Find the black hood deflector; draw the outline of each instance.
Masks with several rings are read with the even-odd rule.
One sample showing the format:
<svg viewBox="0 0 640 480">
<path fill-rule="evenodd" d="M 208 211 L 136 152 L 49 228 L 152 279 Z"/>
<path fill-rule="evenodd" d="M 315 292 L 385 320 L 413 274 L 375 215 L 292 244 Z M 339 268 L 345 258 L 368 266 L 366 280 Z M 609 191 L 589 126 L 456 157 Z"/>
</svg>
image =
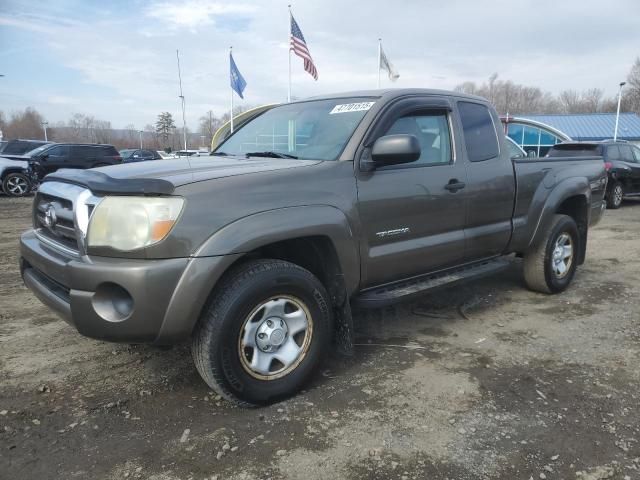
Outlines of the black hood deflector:
<svg viewBox="0 0 640 480">
<path fill-rule="evenodd" d="M 91 170 L 85 170 L 65 169 L 49 174 L 43 179 L 43 183 L 53 181 L 73 184 L 83 186 L 89 189 L 95 194 L 122 195 L 146 195 L 150 196 L 163 195 L 169 195 L 173 194 L 175 187 L 171 182 L 162 179 L 142 178 L 114 178 L 102 172 Z"/>
</svg>

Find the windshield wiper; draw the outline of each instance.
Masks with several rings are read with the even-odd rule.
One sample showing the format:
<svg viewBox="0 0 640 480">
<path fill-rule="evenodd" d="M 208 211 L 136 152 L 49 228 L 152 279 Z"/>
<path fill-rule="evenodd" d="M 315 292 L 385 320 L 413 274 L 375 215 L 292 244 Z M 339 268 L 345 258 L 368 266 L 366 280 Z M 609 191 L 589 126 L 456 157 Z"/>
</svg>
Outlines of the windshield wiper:
<svg viewBox="0 0 640 480">
<path fill-rule="evenodd" d="M 263 151 L 259 152 L 249 152 L 245 155 L 247 158 L 252 157 L 262 157 L 277 158 L 298 159 L 298 157 L 296 156 L 284 153 L 271 151 Z"/>
<path fill-rule="evenodd" d="M 225 152 L 219 151 L 221 152 L 213 152 L 209 155 L 214 156 L 227 156 L 229 155 Z"/>
</svg>

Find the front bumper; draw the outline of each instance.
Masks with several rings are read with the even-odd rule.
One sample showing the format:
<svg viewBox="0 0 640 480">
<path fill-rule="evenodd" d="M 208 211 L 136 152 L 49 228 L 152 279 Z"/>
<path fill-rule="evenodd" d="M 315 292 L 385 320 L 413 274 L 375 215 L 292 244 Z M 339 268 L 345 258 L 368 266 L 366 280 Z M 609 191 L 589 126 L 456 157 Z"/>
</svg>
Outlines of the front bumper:
<svg viewBox="0 0 640 480">
<path fill-rule="evenodd" d="M 191 258 L 178 258 L 154 260 L 138 260 L 101 257 L 72 256 L 40 241 L 33 230 L 22 234 L 20 245 L 21 252 L 20 267 L 24 283 L 44 303 L 85 336 L 114 342 L 169 344 L 179 342 L 190 336 L 204 304 L 217 280 L 238 255 Z"/>
</svg>

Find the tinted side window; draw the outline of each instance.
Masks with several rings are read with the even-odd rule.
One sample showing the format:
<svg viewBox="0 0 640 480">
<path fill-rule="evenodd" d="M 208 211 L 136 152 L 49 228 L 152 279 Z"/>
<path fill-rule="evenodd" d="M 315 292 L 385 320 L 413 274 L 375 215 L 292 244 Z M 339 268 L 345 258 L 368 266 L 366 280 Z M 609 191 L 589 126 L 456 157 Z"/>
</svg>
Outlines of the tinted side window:
<svg viewBox="0 0 640 480">
<path fill-rule="evenodd" d="M 105 146 L 107 147 L 103 147 L 103 155 L 108 156 L 117 156 L 119 155 L 118 152 L 115 147 L 111 146 Z"/>
<path fill-rule="evenodd" d="M 624 145 L 619 145 L 618 148 L 619 148 L 622 160 L 625 161 L 634 162 L 634 156 L 630 146 Z"/>
<path fill-rule="evenodd" d="M 484 105 L 468 102 L 459 102 L 458 107 L 460 114 L 466 146 L 468 156 L 470 161 L 474 162 L 487 160 L 495 157 L 499 155 L 499 149 L 497 136 L 489 109 Z"/>
<path fill-rule="evenodd" d="M 69 147 L 60 145 L 61 146 L 55 146 L 42 152 L 44 154 L 51 156 L 67 156 L 69 151 Z"/>
<path fill-rule="evenodd" d="M 100 156 L 100 149 L 95 148 L 91 147 L 72 147 L 73 156 L 78 160 L 93 159 Z"/>
<path fill-rule="evenodd" d="M 636 162 L 640 163 L 640 148 L 639 148 L 635 146 L 632 148 L 635 158 Z"/>
<path fill-rule="evenodd" d="M 451 162 L 451 147 L 447 115 L 443 113 L 434 113 L 424 114 L 420 113 L 399 118 L 395 121 L 384 135 L 407 134 L 416 136 L 421 146 L 421 156 L 417 161 L 407 164 L 408 166 L 419 164 L 447 164 Z"/>
<path fill-rule="evenodd" d="M 617 146 L 613 145 L 611 145 L 607 147 L 607 159 L 610 160 L 620 160 L 621 158 L 620 152 Z"/>
</svg>

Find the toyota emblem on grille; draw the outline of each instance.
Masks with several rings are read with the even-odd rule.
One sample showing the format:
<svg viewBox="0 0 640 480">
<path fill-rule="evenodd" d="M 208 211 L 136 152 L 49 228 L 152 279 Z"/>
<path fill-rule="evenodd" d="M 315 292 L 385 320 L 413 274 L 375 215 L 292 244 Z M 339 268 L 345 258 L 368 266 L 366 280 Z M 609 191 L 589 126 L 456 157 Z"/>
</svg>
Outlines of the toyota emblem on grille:
<svg viewBox="0 0 640 480">
<path fill-rule="evenodd" d="M 47 228 L 52 229 L 56 226 L 57 219 L 54 206 L 52 204 L 48 204 L 46 208 L 45 207 L 44 220 L 44 224 Z"/>
</svg>

